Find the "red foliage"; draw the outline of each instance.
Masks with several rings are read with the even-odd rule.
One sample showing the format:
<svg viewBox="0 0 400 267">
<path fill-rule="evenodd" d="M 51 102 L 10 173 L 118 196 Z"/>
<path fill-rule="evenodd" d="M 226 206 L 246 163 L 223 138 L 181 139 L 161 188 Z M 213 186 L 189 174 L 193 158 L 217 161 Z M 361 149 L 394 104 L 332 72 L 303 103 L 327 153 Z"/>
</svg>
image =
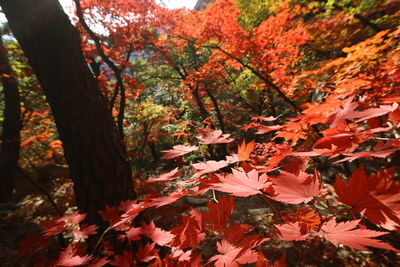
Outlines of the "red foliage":
<svg viewBox="0 0 400 267">
<path fill-rule="evenodd" d="M 85 240 L 99 231 L 96 226 L 83 224 L 85 216 L 77 212 L 43 222 L 43 235 L 24 239 L 20 252 L 32 256 L 32 251 L 26 246 L 32 243 L 41 249 L 55 235 L 71 236 L 71 243 L 60 254 L 45 263 L 51 266 L 71 266 L 78 265 L 101 266 L 107 263 L 117 266 L 138 266 L 143 263 L 153 266 L 202 266 L 209 263 L 220 267 L 254 263 L 258 266 L 270 266 L 259 247 L 270 241 L 293 241 L 311 244 L 324 239 L 335 245 L 342 244 L 355 249 L 366 250 L 370 247 L 398 251 L 389 244 L 375 238 L 388 233 L 369 229 L 364 225 L 380 226 L 390 231 L 400 228 L 400 187 L 394 166 L 398 164 L 400 115 L 399 98 L 400 78 L 398 49 L 400 28 L 378 32 L 373 36 L 344 50 L 346 56 L 324 62 L 321 67 L 300 73 L 300 60 L 310 60 L 302 57 L 301 46 L 307 43 L 318 25 L 326 25 L 330 21 L 306 27 L 299 8 L 290 9 L 286 3 L 255 28 L 245 29 L 241 27 L 237 19 L 240 13 L 233 1 L 219 0 L 212 3 L 202 12 L 183 10 L 167 10 L 148 0 L 123 0 L 115 1 L 85 0 L 83 7 L 91 18 L 109 33 L 110 42 L 103 42 L 103 48 L 119 66 L 129 68 L 131 64 L 124 53 L 131 45 L 135 52 L 147 48 L 152 49 L 150 60 L 168 65 L 179 74 L 180 90 L 186 99 L 201 98 L 214 89 L 217 93 L 231 89 L 222 85 L 229 78 L 226 69 L 235 74 L 245 69 L 258 79 L 253 85 L 264 94 L 274 94 L 267 102 L 279 97 L 287 106 L 277 107 L 283 116 L 247 116 L 254 121 L 243 127 L 248 138 L 256 128 L 257 141 L 244 141 L 236 148 L 239 139 L 233 129 L 240 127 L 228 119 L 227 130 L 214 130 L 211 119 L 206 120 L 207 127 L 199 130 L 200 136 L 167 150 L 162 159 L 174 159 L 192 168 L 171 167 L 171 171 L 144 182 L 167 182 L 173 184 L 175 190 L 163 195 L 158 192 L 140 196 L 139 200 L 123 202 L 120 207 L 107 207 L 99 213 L 109 225 L 102 233 L 95 251 L 87 251 Z M 237 197 L 261 198 L 273 214 L 268 231 L 233 220 Z M 207 191 L 212 192 L 206 202 L 207 209 L 187 208 L 179 214 L 181 225 L 162 225 L 162 218 L 146 218 L 147 223 L 135 224 L 135 220 L 163 206 L 172 213 L 172 206 L 184 206 L 187 197 L 200 198 Z M 181 66 L 187 49 L 193 49 L 195 56 L 208 58 L 207 62 L 188 69 Z M 121 243 L 130 245 L 118 253 L 109 231 L 117 235 Z M 95 51 L 89 37 L 84 36 L 85 50 L 90 56 Z M 192 173 L 186 181 L 171 182 L 190 169 Z M 172 136 L 189 136 L 188 131 L 179 128 Z M 206 102 L 202 112 L 218 113 L 216 104 L 213 111 Z M 222 146 L 229 153 L 217 158 L 216 151 Z M 184 161 L 182 156 L 194 152 L 196 160 Z M 115 76 L 100 79 L 104 85 L 111 85 Z M 205 245 L 213 247 L 213 255 L 202 253 Z M 138 89 L 137 81 L 125 77 L 128 84 Z M 311 100 L 314 95 L 319 95 L 319 101 L 303 101 L 307 95 Z M 273 266 L 285 266 L 285 256 Z M 179 127 L 194 126 L 192 122 L 184 122 Z M 334 183 L 330 177 L 339 172 Z M 345 16 L 341 12 L 330 19 Z M 26 139 L 23 145 L 27 145 L 34 139 Z M 101 75 L 110 76 L 108 68 Z M 320 40 L 314 37 L 312 47 Z M 214 191 L 224 195 L 217 198 Z M 379 60 L 383 52 L 386 59 Z M 225 99 L 225 109 L 230 103 Z M 231 143 L 235 150 L 226 145 Z"/>
</svg>

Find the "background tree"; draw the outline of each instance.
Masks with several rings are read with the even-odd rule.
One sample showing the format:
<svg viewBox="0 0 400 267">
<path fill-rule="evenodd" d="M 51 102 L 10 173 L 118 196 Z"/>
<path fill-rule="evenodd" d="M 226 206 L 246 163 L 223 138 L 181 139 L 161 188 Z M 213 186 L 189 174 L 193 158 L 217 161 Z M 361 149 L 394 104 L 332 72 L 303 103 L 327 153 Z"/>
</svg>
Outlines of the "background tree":
<svg viewBox="0 0 400 267">
<path fill-rule="evenodd" d="M 17 81 L 9 63 L 7 51 L 3 43 L 3 37 L 0 35 L 0 72 L 3 90 L 4 100 L 4 104 L 0 149 L 0 202 L 11 200 L 12 193 L 15 181 L 17 176 L 21 176 L 21 171 L 19 167 L 18 162 L 20 155 L 20 132 L 22 127 L 21 116 L 20 95 Z"/>
<path fill-rule="evenodd" d="M 102 220 L 97 212 L 107 205 L 117 205 L 122 200 L 134 196 L 133 192 L 131 172 L 122 141 L 118 137 L 117 132 L 106 102 L 99 90 L 97 83 L 83 57 L 78 33 L 71 24 L 58 1 L 54 0 L 27 1 L 21 0 L 13 1 L 3 0 L 0 4 L 8 20 L 11 29 L 28 59 L 40 82 L 53 112 L 58 131 L 65 151 L 65 156 L 70 168 L 75 190 L 77 205 L 82 212 L 88 213 L 88 220 L 101 224 Z"/>
</svg>

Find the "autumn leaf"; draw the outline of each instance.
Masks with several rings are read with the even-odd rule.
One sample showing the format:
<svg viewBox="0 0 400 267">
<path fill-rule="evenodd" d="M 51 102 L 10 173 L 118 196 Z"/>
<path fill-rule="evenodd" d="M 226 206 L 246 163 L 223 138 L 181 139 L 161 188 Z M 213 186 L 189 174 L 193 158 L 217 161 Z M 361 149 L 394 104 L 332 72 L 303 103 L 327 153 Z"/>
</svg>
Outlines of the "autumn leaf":
<svg viewBox="0 0 400 267">
<path fill-rule="evenodd" d="M 60 255 L 57 262 L 56 266 L 76 266 L 88 264 L 90 262 L 89 261 L 94 257 L 90 255 L 82 256 L 76 255 L 76 250 L 75 252 L 71 244 L 67 246 L 67 247 Z"/>
<path fill-rule="evenodd" d="M 154 182 L 167 181 L 175 179 L 183 172 L 179 171 L 178 167 L 173 170 L 167 173 L 160 174 L 159 178 L 151 179 L 146 180 L 146 182 Z"/>
<path fill-rule="evenodd" d="M 140 262 L 148 262 L 154 259 L 155 259 L 158 254 L 158 249 L 154 249 L 154 247 L 156 243 L 148 243 L 150 244 L 146 244 L 144 247 L 140 247 L 136 253 L 135 254 Z"/>
<path fill-rule="evenodd" d="M 368 250 L 367 246 L 368 247 L 372 247 L 391 250 L 398 252 L 400 251 L 396 249 L 390 245 L 383 242 L 381 240 L 373 239 L 373 237 L 377 237 L 388 233 L 386 232 L 380 232 L 367 229 L 354 229 L 358 224 L 360 220 L 350 221 L 341 223 L 337 223 L 333 220 L 331 220 L 322 225 L 321 230 L 322 232 L 316 234 L 323 237 L 337 246 L 340 243 L 355 249 L 364 250 Z"/>
<path fill-rule="evenodd" d="M 391 105 L 382 105 L 378 108 L 370 108 L 366 110 L 357 113 L 352 117 L 357 118 L 358 118 L 357 122 L 363 121 L 368 119 L 385 115 L 391 112 L 394 112 L 399 106 L 399 104 L 398 103 L 394 103 Z"/>
<path fill-rule="evenodd" d="M 207 173 L 212 173 L 217 171 L 229 165 L 229 163 L 228 162 L 223 160 L 221 161 L 216 161 L 212 160 L 210 161 L 192 164 L 193 168 L 197 169 L 196 170 L 196 172 L 193 176 L 193 178 L 194 178 L 198 177 Z"/>
<path fill-rule="evenodd" d="M 141 239 L 140 235 L 142 235 L 144 231 L 143 230 L 141 227 L 136 227 L 138 228 L 132 227 L 130 227 L 128 231 L 125 232 L 125 235 L 121 235 L 120 238 L 121 239 L 127 238 L 130 241 L 140 240 Z"/>
<path fill-rule="evenodd" d="M 259 116 L 255 116 L 250 119 L 252 120 L 256 120 L 265 121 L 269 122 L 277 120 L 277 117 L 270 116 L 268 117 Z"/>
<path fill-rule="evenodd" d="M 225 240 L 220 241 L 222 242 L 217 242 L 217 249 L 220 254 L 216 255 L 211 258 L 210 257 L 209 263 L 215 261 L 215 266 L 218 267 L 239 267 L 239 263 L 234 261 L 238 255 L 240 251 L 240 248 L 238 248 L 233 245 L 227 241 Z"/>
<path fill-rule="evenodd" d="M 133 261 L 133 253 L 130 251 L 125 250 L 120 254 L 114 255 L 114 259 L 111 263 L 111 265 L 117 266 L 120 267 L 130 267 Z"/>
<path fill-rule="evenodd" d="M 326 116 L 333 118 L 333 120 L 330 126 L 330 128 L 334 128 L 336 127 L 338 123 L 345 122 L 346 119 L 352 119 L 355 111 L 354 110 L 358 107 L 358 103 L 357 102 L 353 102 L 353 97 L 351 97 L 344 103 L 343 108 L 338 108 Z"/>
<path fill-rule="evenodd" d="M 218 198 L 218 203 L 211 202 L 207 202 L 208 212 L 202 213 L 203 218 L 207 227 L 213 231 L 221 232 L 225 229 L 232 214 L 234 209 L 234 200 L 232 196 L 227 197 L 222 197 Z"/>
<path fill-rule="evenodd" d="M 347 184 L 338 176 L 334 184 L 335 191 L 340 202 L 352 207 L 360 212 L 370 221 L 375 224 L 384 226 L 390 221 L 395 222 L 398 226 L 400 223 L 400 213 L 398 207 L 400 202 L 399 191 L 399 186 L 388 184 L 380 190 L 373 189 L 380 183 L 383 182 L 383 177 L 376 177 L 370 180 L 366 178 L 368 177 L 362 164 L 352 175 L 348 180 Z"/>
<path fill-rule="evenodd" d="M 264 134 L 272 131 L 276 131 L 281 129 L 284 127 L 280 125 L 266 126 L 262 125 L 257 128 L 257 132 L 254 134 Z"/>
<path fill-rule="evenodd" d="M 156 198 L 151 199 L 152 203 L 151 205 L 154 205 L 155 207 L 159 207 L 170 204 L 176 201 L 189 193 L 188 190 L 184 189 L 185 190 L 180 189 L 177 191 L 172 193 L 167 196 Z"/>
<path fill-rule="evenodd" d="M 76 211 L 70 214 L 66 214 L 61 218 L 59 219 L 60 223 L 62 221 L 64 221 L 72 225 L 77 225 L 85 219 L 87 215 L 85 214 L 80 214 L 79 211 Z"/>
<path fill-rule="evenodd" d="M 318 195 L 320 190 L 321 186 L 318 173 L 315 170 L 314 176 L 312 177 L 303 171 L 302 171 L 297 175 L 287 172 L 281 171 L 281 175 L 277 177 L 270 177 L 271 183 L 272 181 L 272 186 L 277 195 L 270 197 L 275 200 L 290 204 L 295 204 L 306 203 L 312 200 L 312 198 Z"/>
<path fill-rule="evenodd" d="M 243 140 L 242 144 L 238 146 L 238 155 L 239 161 L 245 161 L 249 159 L 251 153 L 254 149 L 255 145 L 255 142 L 253 141 L 249 142 L 251 143 L 246 144 L 244 140 Z"/>
<path fill-rule="evenodd" d="M 389 230 L 394 230 L 399 227 L 400 223 L 400 198 L 399 194 L 400 190 L 400 184 L 394 180 L 395 167 L 384 169 L 375 174 L 374 173 L 369 176 L 366 185 L 368 192 L 385 206 L 386 208 L 379 207 L 380 209 L 376 209 L 368 208 L 363 211 L 362 214 L 364 216 L 371 222 L 375 224 L 379 225 Z M 386 218 L 383 222 L 382 218 Z"/>
<path fill-rule="evenodd" d="M 62 221 L 52 219 L 48 218 L 50 219 L 46 219 L 40 222 L 40 226 L 44 229 L 43 230 L 44 237 L 48 237 L 55 236 L 59 234 L 60 234 L 66 230 L 66 226 L 64 221 L 60 220 Z"/>
<path fill-rule="evenodd" d="M 170 257 L 176 259 L 178 259 L 178 261 L 190 261 L 191 257 L 190 257 L 192 253 L 192 250 L 188 250 L 185 252 L 182 250 L 176 247 L 174 247 L 171 249 L 171 253 Z"/>
<path fill-rule="evenodd" d="M 99 213 L 104 221 L 106 221 L 110 224 L 108 225 L 112 225 L 116 223 L 120 220 L 120 212 L 118 208 L 114 206 L 112 207 L 106 205 L 103 211 L 99 211 Z"/>
<path fill-rule="evenodd" d="M 93 235 L 97 233 L 96 229 L 99 228 L 95 225 L 93 225 L 83 224 L 78 231 L 78 229 L 77 229 L 73 231 L 73 234 L 75 238 L 78 238 L 87 239 L 89 235 Z"/>
<path fill-rule="evenodd" d="M 216 144 L 229 143 L 233 141 L 235 139 L 229 138 L 230 134 L 222 134 L 224 133 L 220 130 L 215 130 L 208 128 L 204 136 L 199 136 L 197 137 L 200 141 L 201 144 Z"/>
<path fill-rule="evenodd" d="M 386 149 L 388 150 L 371 151 L 367 151 L 352 153 L 344 153 L 341 155 L 345 156 L 343 159 L 333 162 L 336 163 L 346 162 L 345 161 L 351 162 L 357 159 L 363 158 L 368 156 L 381 158 L 385 158 L 392 154 L 398 150 L 400 150 L 400 147 L 395 147 L 397 148 Z"/>
<path fill-rule="evenodd" d="M 257 259 L 257 253 L 250 249 L 243 248 L 238 245 L 234 245 L 224 239 L 220 241 L 222 242 L 217 242 L 217 249 L 220 254 L 218 254 L 209 259 L 209 263 L 215 261 L 214 266 L 221 267 L 234 266 L 232 267 L 241 266 L 244 264 L 249 264 L 255 262 Z"/>
<path fill-rule="evenodd" d="M 257 171 L 253 169 L 253 170 L 248 173 L 246 173 L 243 169 L 239 168 L 240 169 L 232 169 L 232 174 L 223 175 L 219 175 L 220 183 L 216 184 L 213 184 L 213 188 L 219 191 L 233 194 L 233 195 L 241 197 L 246 197 L 251 195 L 262 194 L 262 190 L 271 185 L 266 174 L 259 175 Z"/>
<path fill-rule="evenodd" d="M 299 222 L 294 222 L 296 223 L 289 223 L 277 225 L 274 226 L 278 229 L 280 236 L 279 234 L 279 239 L 286 241 L 301 241 L 306 239 L 308 235 L 309 234 L 302 233 L 302 228 Z"/>
<path fill-rule="evenodd" d="M 167 245 L 173 240 L 174 236 L 171 232 L 163 230 L 160 228 L 156 227 L 153 221 L 151 221 L 148 225 L 144 224 L 141 226 L 144 235 L 145 235 L 151 239 L 157 244 L 161 246 L 165 246 Z"/>
<path fill-rule="evenodd" d="M 235 261 L 243 266 L 245 264 L 250 264 L 256 262 L 257 258 L 257 254 L 254 250 L 250 249 L 247 249 L 243 251 L 243 249 L 242 249 L 238 256 L 235 260 Z"/>
<path fill-rule="evenodd" d="M 198 147 L 194 146 L 177 145 L 172 147 L 174 148 L 170 150 L 165 150 L 161 152 L 166 152 L 168 153 L 161 158 L 163 159 L 172 159 L 183 155 L 194 151 L 198 149 Z"/>
<path fill-rule="evenodd" d="M 178 246 L 182 249 L 189 247 L 196 248 L 199 244 L 207 236 L 203 231 L 203 222 L 202 213 L 192 208 L 190 216 L 183 216 L 181 217 L 183 224 L 175 227 L 171 229 L 171 233 L 176 235 L 171 245 Z"/>
<path fill-rule="evenodd" d="M 245 236 L 245 235 L 254 229 L 250 226 L 246 224 L 229 224 L 229 228 L 226 224 L 223 228 L 225 229 L 220 228 L 222 229 L 219 230 L 224 232 L 222 238 L 228 241 L 233 244 L 236 244 L 241 247 L 250 248 L 254 248 L 255 244 L 256 243 L 261 240 L 262 240 L 261 235 L 257 234 L 258 235 Z"/>
</svg>

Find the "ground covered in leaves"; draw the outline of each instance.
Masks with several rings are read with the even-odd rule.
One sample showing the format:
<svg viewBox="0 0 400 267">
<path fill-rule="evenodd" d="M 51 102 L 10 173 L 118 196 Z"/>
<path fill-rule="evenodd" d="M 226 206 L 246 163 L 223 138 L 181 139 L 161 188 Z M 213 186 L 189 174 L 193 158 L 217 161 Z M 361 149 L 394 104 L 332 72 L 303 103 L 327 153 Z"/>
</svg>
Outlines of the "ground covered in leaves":
<svg viewBox="0 0 400 267">
<path fill-rule="evenodd" d="M 373 249 L 369 252 L 351 249 L 340 244 L 338 248 L 326 241 L 315 239 L 309 242 L 288 242 L 273 239 L 264 243 L 260 249 L 269 260 L 275 262 L 274 266 L 396 266 L 400 259 L 400 254 L 385 250 Z M 17 203 L 2 206 L 0 220 L 0 234 L 2 238 L 0 245 L 0 266 L 6 267 L 31 266 L 25 263 L 28 259 L 22 255 L 21 245 L 25 242 L 30 242 L 24 238 L 30 234 L 38 233 L 41 229 L 39 223 L 49 217 L 57 216 L 57 212 L 44 195 L 35 191 L 33 186 L 27 195 L 16 199 Z M 274 213 L 259 196 L 254 196 L 246 198 L 235 197 L 235 209 L 230 219 L 233 224 L 247 224 L 254 227 L 254 233 L 273 232 L 272 221 Z M 206 202 L 222 195 L 222 193 L 210 191 L 199 197 L 185 197 L 173 204 L 154 209 L 147 210 L 143 216 L 153 220 L 158 227 L 168 229 L 180 224 L 180 216 L 189 215 L 191 206 L 200 211 L 207 211 Z M 77 208 L 73 206 L 73 193 L 71 180 L 64 178 L 59 178 L 41 185 L 49 192 L 58 207 L 67 213 L 71 213 Z M 146 183 L 143 177 L 140 183 L 144 190 L 157 191 L 163 194 L 167 194 L 175 189 L 175 183 L 183 181 L 191 176 L 183 175 L 176 182 L 169 182 Z M 217 240 L 205 239 L 198 248 L 205 258 L 211 257 L 217 253 L 216 244 Z M 53 255 L 60 252 L 60 242 L 53 247 L 48 247 L 43 251 L 38 252 Z M 398 234 L 383 237 L 383 241 L 395 244 L 400 239 Z M 146 177 L 158 177 L 165 167 L 161 166 L 151 173 L 147 173 Z M 276 203 L 278 208 L 283 204 Z M 188 174 L 191 170 L 186 170 Z M 310 218 L 314 215 L 310 213 Z"/>
</svg>

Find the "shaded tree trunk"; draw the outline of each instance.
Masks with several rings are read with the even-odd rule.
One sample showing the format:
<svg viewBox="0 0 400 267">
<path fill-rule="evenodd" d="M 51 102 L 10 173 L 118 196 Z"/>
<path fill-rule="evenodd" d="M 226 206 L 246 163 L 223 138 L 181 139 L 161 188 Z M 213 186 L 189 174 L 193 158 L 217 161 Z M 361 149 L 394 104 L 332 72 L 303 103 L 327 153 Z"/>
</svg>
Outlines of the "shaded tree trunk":
<svg viewBox="0 0 400 267">
<path fill-rule="evenodd" d="M 160 159 L 160 157 L 157 152 L 155 144 L 153 141 L 151 141 L 147 142 L 147 143 L 153 158 L 154 162 L 155 162 Z"/>
<path fill-rule="evenodd" d="M 6 48 L 4 46 L 0 35 L 0 75 L 3 86 L 4 102 L 5 106 L 4 107 L 2 129 L 0 148 L 0 202 L 10 201 L 11 199 L 14 186 L 15 177 L 20 174 L 18 162 L 20 155 L 20 131 L 22 127 L 20 107 L 20 98 L 17 81 L 13 75 L 9 62 Z"/>
<path fill-rule="evenodd" d="M 213 95 L 209 89 L 206 90 L 206 91 L 212 102 L 213 103 L 216 114 L 217 119 L 219 123 L 220 128 L 223 133 L 225 133 L 225 129 L 224 118 L 222 113 L 219 107 L 218 102 L 214 95 Z M 220 144 L 218 145 L 217 154 L 218 155 L 217 159 L 223 160 L 228 153 L 226 144 Z"/>
<path fill-rule="evenodd" d="M 99 224 L 103 223 L 98 213 L 106 205 L 118 205 L 120 201 L 128 198 L 135 197 L 132 184 L 131 171 L 124 146 L 118 135 L 117 130 L 107 106 L 107 102 L 102 95 L 94 78 L 83 56 L 79 35 L 71 23 L 57 0 L 0 0 L 0 4 L 8 20 L 11 29 L 28 59 L 42 86 L 53 113 L 73 181 L 77 204 L 81 212 L 87 213 L 89 222 Z"/>
<path fill-rule="evenodd" d="M 209 89 L 206 91 L 212 102 L 214 106 L 214 108 L 216 112 L 216 116 L 219 123 L 220 129 L 221 129 L 223 133 L 225 133 L 225 129 L 224 118 L 222 113 L 219 107 L 218 102 L 214 95 L 213 95 Z"/>
<path fill-rule="evenodd" d="M 195 100 L 200 112 L 200 114 L 203 120 L 211 116 L 205 108 L 202 102 L 199 92 L 197 88 L 191 90 Z"/>
</svg>

